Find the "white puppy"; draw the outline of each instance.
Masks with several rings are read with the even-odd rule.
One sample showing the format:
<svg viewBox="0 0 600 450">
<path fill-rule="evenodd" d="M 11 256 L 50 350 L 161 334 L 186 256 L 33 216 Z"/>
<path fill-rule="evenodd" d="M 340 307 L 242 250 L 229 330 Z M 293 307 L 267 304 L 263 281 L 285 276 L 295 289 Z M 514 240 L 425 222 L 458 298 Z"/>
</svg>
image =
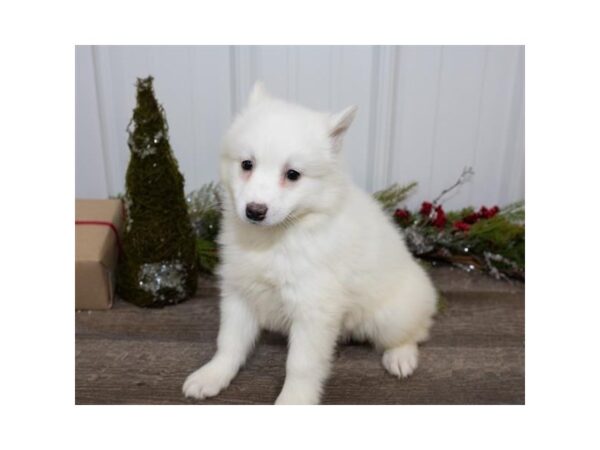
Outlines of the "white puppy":
<svg viewBox="0 0 600 450">
<path fill-rule="evenodd" d="M 189 376 L 183 386 L 184 395 L 200 399 L 216 395 L 230 384 L 252 349 L 262 328 L 290 335 L 285 382 L 276 404 L 313 404 L 319 402 L 323 384 L 328 375 L 336 341 L 350 338 L 370 341 L 383 353 L 382 362 L 387 371 L 398 377 L 408 377 L 417 367 L 418 353 L 417 344 L 427 338 L 436 306 L 436 292 L 426 273 L 407 250 L 398 228 L 392 224 L 372 197 L 355 186 L 345 172 L 341 158 L 342 138 L 353 120 L 357 108 L 350 107 L 335 115 L 317 112 L 271 97 L 260 82 L 252 90 L 247 107 L 235 120 L 224 139 L 221 162 L 221 180 L 226 189 L 221 236 L 221 320 L 216 353 L 212 360 Z"/>
</svg>

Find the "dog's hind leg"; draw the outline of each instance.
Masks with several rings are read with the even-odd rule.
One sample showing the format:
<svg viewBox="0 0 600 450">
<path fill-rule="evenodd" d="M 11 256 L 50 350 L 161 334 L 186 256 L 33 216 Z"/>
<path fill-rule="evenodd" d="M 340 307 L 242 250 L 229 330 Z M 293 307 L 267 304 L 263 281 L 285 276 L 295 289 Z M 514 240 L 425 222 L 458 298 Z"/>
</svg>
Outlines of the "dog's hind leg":
<svg viewBox="0 0 600 450">
<path fill-rule="evenodd" d="M 417 368 L 419 356 L 418 343 L 428 340 L 429 330 L 433 322 L 431 308 L 412 308 L 408 310 L 400 303 L 393 305 L 388 305 L 376 315 L 371 329 L 373 333 L 372 337 L 375 345 L 378 349 L 383 350 L 382 363 L 385 369 L 391 374 L 401 378 L 409 377 Z"/>
<path fill-rule="evenodd" d="M 389 373 L 400 378 L 405 378 L 411 375 L 417 367 L 419 354 L 418 347 L 418 343 L 425 341 L 429 335 L 429 329 L 432 321 L 429 317 L 424 323 L 411 333 L 404 336 L 393 345 L 389 341 L 384 344 L 380 343 L 378 347 L 383 348 L 382 364 Z"/>
<path fill-rule="evenodd" d="M 408 343 L 384 351 L 382 359 L 383 366 L 391 374 L 401 378 L 409 377 L 417 367 L 418 363 L 418 348 L 416 343 Z"/>
</svg>

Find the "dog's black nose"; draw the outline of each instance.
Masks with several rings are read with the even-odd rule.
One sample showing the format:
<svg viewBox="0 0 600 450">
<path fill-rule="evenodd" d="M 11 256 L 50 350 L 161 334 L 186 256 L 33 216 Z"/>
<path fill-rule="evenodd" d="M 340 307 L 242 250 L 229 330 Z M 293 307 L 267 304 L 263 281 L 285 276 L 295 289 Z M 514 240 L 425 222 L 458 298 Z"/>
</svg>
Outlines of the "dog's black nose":
<svg viewBox="0 0 600 450">
<path fill-rule="evenodd" d="M 265 204 L 260 204 L 252 202 L 252 203 L 247 204 L 246 211 L 246 215 L 248 219 L 255 221 L 263 221 L 266 215 L 268 208 Z"/>
</svg>

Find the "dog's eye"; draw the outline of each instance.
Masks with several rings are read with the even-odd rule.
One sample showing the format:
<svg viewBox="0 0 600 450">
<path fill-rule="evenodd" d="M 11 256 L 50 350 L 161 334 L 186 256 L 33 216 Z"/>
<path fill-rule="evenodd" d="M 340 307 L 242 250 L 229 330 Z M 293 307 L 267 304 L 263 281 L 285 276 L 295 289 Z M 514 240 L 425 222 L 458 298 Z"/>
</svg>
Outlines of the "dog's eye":
<svg viewBox="0 0 600 450">
<path fill-rule="evenodd" d="M 250 160 L 244 160 L 243 162 L 242 160 L 241 166 L 244 171 L 248 171 L 252 170 L 253 166 L 253 162 Z"/>
<path fill-rule="evenodd" d="M 291 181 L 295 181 L 299 179 L 300 175 L 300 173 L 294 170 L 290 169 L 291 170 L 288 170 L 286 174 L 286 178 Z"/>
</svg>

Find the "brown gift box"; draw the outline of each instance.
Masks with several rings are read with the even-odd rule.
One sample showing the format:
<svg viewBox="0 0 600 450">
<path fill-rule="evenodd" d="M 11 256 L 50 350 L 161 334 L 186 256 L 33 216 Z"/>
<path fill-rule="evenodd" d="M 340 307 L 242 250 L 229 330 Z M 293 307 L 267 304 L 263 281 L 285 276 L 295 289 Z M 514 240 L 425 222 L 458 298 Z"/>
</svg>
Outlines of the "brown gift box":
<svg viewBox="0 0 600 450">
<path fill-rule="evenodd" d="M 76 199 L 76 222 L 75 226 L 76 244 L 75 271 L 75 308 L 92 310 L 109 309 L 112 305 L 114 293 L 114 274 L 117 262 L 120 242 L 118 237 L 110 224 L 113 224 L 118 234 L 122 233 L 123 221 L 122 205 L 120 200 L 88 200 Z M 104 222 L 99 224 L 89 223 L 90 222 Z"/>
</svg>

